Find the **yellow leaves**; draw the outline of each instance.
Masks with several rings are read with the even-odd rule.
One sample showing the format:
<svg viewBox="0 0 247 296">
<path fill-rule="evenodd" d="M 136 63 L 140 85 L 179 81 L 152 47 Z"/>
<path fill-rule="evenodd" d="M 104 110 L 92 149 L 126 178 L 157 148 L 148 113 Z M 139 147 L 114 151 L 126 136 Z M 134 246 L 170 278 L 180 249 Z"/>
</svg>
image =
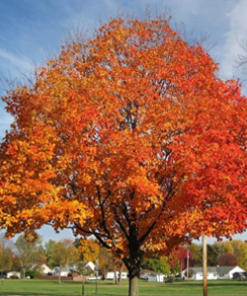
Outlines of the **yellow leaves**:
<svg viewBox="0 0 247 296">
<path fill-rule="evenodd" d="M 80 242 L 80 244 L 77 250 L 78 250 L 79 257 L 84 261 L 89 261 L 94 262 L 98 259 L 100 251 L 100 247 L 98 243 L 93 239 L 81 239 Z"/>
</svg>

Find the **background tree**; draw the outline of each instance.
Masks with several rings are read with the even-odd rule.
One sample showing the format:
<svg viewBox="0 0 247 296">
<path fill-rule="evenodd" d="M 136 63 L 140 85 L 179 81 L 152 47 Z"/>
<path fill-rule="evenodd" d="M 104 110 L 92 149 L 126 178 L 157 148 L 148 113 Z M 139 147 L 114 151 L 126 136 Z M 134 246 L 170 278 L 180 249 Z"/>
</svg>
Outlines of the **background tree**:
<svg viewBox="0 0 247 296">
<path fill-rule="evenodd" d="M 43 250 L 42 244 L 42 240 L 40 236 L 36 236 L 38 237 L 32 241 L 30 241 L 34 238 L 30 237 L 28 241 L 24 236 L 25 235 L 20 235 L 17 239 L 15 243 L 15 249 L 16 255 L 20 264 L 22 272 L 22 276 L 25 277 L 25 271 L 29 268 L 35 265 L 39 265 L 44 259 L 45 261 L 45 256 Z"/>
<path fill-rule="evenodd" d="M 184 268 L 185 264 L 183 256 L 184 250 L 183 252 L 184 247 L 180 246 L 179 246 L 175 248 L 169 253 L 168 260 L 170 266 L 171 272 L 171 273 L 176 274 L 181 272 Z M 187 253 L 186 251 L 186 255 L 187 257 Z"/>
<path fill-rule="evenodd" d="M 7 238 L 3 235 L 5 234 L 0 234 L 0 272 L 1 272 L 12 269 L 13 261 L 14 253 L 13 255 L 14 244 L 12 240 L 6 239 Z"/>
<path fill-rule="evenodd" d="M 121 259 L 115 257 L 108 249 L 101 246 L 101 248 L 97 242 L 93 241 L 92 244 L 93 242 L 92 247 L 96 243 L 99 248 L 99 249 L 96 248 L 98 255 L 97 259 L 98 259 L 99 272 L 105 277 L 109 271 L 113 271 L 114 273 L 115 284 L 120 284 L 121 282 L 122 271 L 124 267 L 122 262 Z M 118 272 L 118 277 L 117 274 L 117 270 Z"/>
<path fill-rule="evenodd" d="M 155 254 L 151 257 L 153 258 L 145 258 L 142 263 L 141 266 L 143 269 L 146 269 L 161 273 L 167 275 L 169 274 L 170 270 L 170 266 L 166 257 L 164 256 L 159 256 Z"/>
<path fill-rule="evenodd" d="M 180 247 L 177 249 L 179 261 L 180 263 L 181 271 L 188 267 L 187 266 L 188 264 L 190 268 L 191 267 L 193 263 L 193 255 L 191 251 L 186 247 L 186 248 L 182 246 L 178 246 Z"/>
<path fill-rule="evenodd" d="M 192 254 L 193 258 L 191 263 L 193 264 L 190 266 L 197 267 L 202 267 L 202 247 L 200 245 L 193 243 L 192 244 L 187 246 L 187 247 L 190 251 Z"/>
<path fill-rule="evenodd" d="M 59 278 L 58 280 L 60 284 L 61 282 L 61 268 L 63 267 L 67 267 L 68 274 L 70 270 L 71 269 L 69 265 L 77 262 L 78 258 L 78 253 L 76 248 L 72 240 L 70 239 L 64 239 L 58 242 L 52 243 L 51 242 L 52 247 L 51 248 L 50 255 L 54 264 L 59 267 Z"/>
<path fill-rule="evenodd" d="M 171 272 L 172 274 L 176 274 L 180 272 L 181 270 L 181 264 L 179 256 L 178 248 L 174 248 L 172 252 L 170 253 L 168 257 L 168 261 L 170 266 Z"/>
<path fill-rule="evenodd" d="M 219 251 L 218 246 L 217 244 L 212 244 L 214 245 L 207 244 L 207 265 L 210 266 L 216 266 L 217 262 L 217 259 L 219 255 Z"/>
<path fill-rule="evenodd" d="M 235 254 L 227 253 L 220 255 L 217 259 L 217 265 L 222 266 L 236 266 L 238 265 L 237 260 L 237 258 Z"/>
<path fill-rule="evenodd" d="M 22 263 L 23 262 L 20 262 L 19 258 L 14 252 L 12 266 L 12 270 L 18 271 L 19 272 L 23 272 Z"/>
<path fill-rule="evenodd" d="M 10 248 L 6 248 L 1 250 L 0 261 L 0 271 L 9 270 L 11 270 L 13 263 L 13 253 L 11 249 Z"/>
<path fill-rule="evenodd" d="M 122 280 L 122 273 L 124 269 L 125 266 L 122 260 L 118 258 L 116 259 L 118 259 L 116 263 L 116 267 L 118 268 L 118 276 L 115 276 L 115 279 L 118 279 L 114 282 L 116 282 L 116 284 L 121 284 Z"/>
<path fill-rule="evenodd" d="M 226 253 L 234 254 L 234 250 L 232 245 L 232 241 L 221 241 L 223 242 L 218 242 L 214 243 L 214 249 L 216 250 L 214 251 L 218 253 L 218 256 L 222 255 Z"/>
<path fill-rule="evenodd" d="M 114 257 L 112 253 L 106 248 L 104 247 L 100 247 L 99 258 L 99 270 L 100 274 L 101 274 L 105 277 L 109 271 L 113 270 L 114 268 Z"/>
<path fill-rule="evenodd" d="M 179 33 L 172 30 L 167 19 L 158 16 L 153 20 L 149 15 L 145 20 L 114 18 L 99 29 L 91 39 L 83 40 L 79 37 L 63 46 L 58 57 L 48 61 L 47 66 L 37 70 L 33 86 L 19 86 L 7 93 L 3 100 L 7 105 L 6 109 L 15 119 L 0 148 L 0 226 L 7 229 L 7 235 L 23 231 L 31 234 L 44 223 L 49 223 L 56 229 L 71 227 L 75 235 L 94 236 L 101 244 L 123 260 L 129 272 L 129 295 L 138 296 L 138 279 L 140 268 L 145 252 L 170 251 L 174 246 L 191 241 L 203 234 L 219 237 L 243 231 L 246 227 L 247 216 L 246 179 L 246 145 L 247 139 L 246 98 L 241 97 L 239 85 L 233 80 L 225 82 L 216 76 L 217 66 L 199 44 L 190 45 L 182 39 Z"/>
<path fill-rule="evenodd" d="M 100 248 L 99 243 L 94 240 L 95 239 L 89 238 L 91 239 L 79 239 L 79 245 L 77 241 L 77 244 L 76 242 L 78 255 L 80 259 L 80 260 L 88 262 L 89 261 L 93 262 L 95 265 L 95 261 L 99 259 Z"/>
<path fill-rule="evenodd" d="M 170 264 L 170 273 L 174 275 L 178 275 L 179 274 L 181 270 L 181 266 L 180 261 L 176 261 L 178 262 L 176 264 L 171 266 Z"/>
<path fill-rule="evenodd" d="M 45 253 L 46 261 L 49 267 L 52 269 L 57 265 L 57 263 L 55 259 L 53 257 L 54 252 L 53 249 L 56 243 L 56 241 L 50 239 L 49 241 L 45 243 L 44 248 Z"/>
<path fill-rule="evenodd" d="M 74 243 L 77 249 L 78 255 L 78 260 L 79 260 L 77 264 L 78 270 L 81 274 L 88 274 L 92 273 L 92 272 L 91 268 L 86 265 L 90 261 L 96 264 L 96 260 L 98 260 L 99 259 L 100 247 L 98 242 L 91 238 L 92 239 L 79 239 L 77 238 Z"/>
<path fill-rule="evenodd" d="M 237 265 L 246 270 L 247 266 L 247 247 L 246 243 L 240 240 L 233 240 L 231 241 L 227 241 L 219 242 L 215 243 L 215 244 L 218 249 L 218 256 L 226 254 L 232 254 L 236 256 L 237 260 Z"/>
<path fill-rule="evenodd" d="M 234 240 L 232 241 L 231 242 L 232 246 L 234 250 L 234 254 L 235 254 L 237 258 L 237 262 L 238 266 L 244 269 L 245 270 L 247 270 L 247 244 L 244 242 L 240 240 Z"/>
</svg>

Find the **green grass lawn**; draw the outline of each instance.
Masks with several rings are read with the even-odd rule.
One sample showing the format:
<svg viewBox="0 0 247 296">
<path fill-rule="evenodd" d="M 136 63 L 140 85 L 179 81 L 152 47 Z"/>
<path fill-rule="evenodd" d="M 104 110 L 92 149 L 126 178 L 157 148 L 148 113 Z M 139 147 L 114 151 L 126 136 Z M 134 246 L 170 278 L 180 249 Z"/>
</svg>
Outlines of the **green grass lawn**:
<svg viewBox="0 0 247 296">
<path fill-rule="evenodd" d="M 60 285 L 57 281 L 37 280 L 8 280 L 0 280 L 0 295 L 45 295 L 53 296 L 57 295 L 62 296 L 78 296 L 82 295 L 82 282 L 63 281 Z M 168 284 L 162 283 L 153 283 L 142 281 L 140 281 L 140 296 L 151 296 L 160 295 L 167 296 L 186 295 L 202 296 L 202 281 L 180 281 Z M 208 292 L 209 296 L 223 296 L 225 295 L 230 296 L 247 295 L 247 282 L 225 281 L 216 281 L 208 281 Z M 97 296 L 128 296 L 128 283 L 126 280 L 119 285 L 115 285 L 110 281 L 99 281 L 97 288 Z M 85 296 L 90 296 L 96 294 L 95 282 L 89 282 L 84 285 Z"/>
</svg>

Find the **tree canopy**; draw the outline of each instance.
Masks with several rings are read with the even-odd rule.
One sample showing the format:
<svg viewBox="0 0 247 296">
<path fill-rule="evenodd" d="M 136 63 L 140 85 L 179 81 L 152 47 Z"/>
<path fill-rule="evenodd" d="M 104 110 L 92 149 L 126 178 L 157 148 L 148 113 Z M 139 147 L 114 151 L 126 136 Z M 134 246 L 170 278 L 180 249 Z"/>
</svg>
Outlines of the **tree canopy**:
<svg viewBox="0 0 247 296">
<path fill-rule="evenodd" d="M 25 279 L 25 271 L 28 269 L 33 267 L 33 265 L 40 263 L 45 260 L 45 255 L 43 251 L 42 243 L 42 239 L 39 235 L 36 239 L 31 242 L 25 239 L 24 235 L 20 235 L 16 241 L 15 245 L 15 249 L 16 255 L 21 267 L 22 273 L 24 273 L 22 275 Z"/>
<path fill-rule="evenodd" d="M 81 260 L 84 261 L 88 262 L 89 261 L 94 262 L 99 259 L 100 248 L 99 244 L 93 239 L 92 238 L 90 239 L 81 239 L 77 247 L 78 255 Z"/>
<path fill-rule="evenodd" d="M 70 226 L 75 234 L 83 237 L 92 235 L 105 247 L 110 249 L 123 260 L 128 269 L 131 283 L 137 279 L 144 252 L 170 250 L 174 246 L 205 234 L 218 237 L 244 231 L 246 227 L 247 200 L 246 193 L 246 98 L 240 95 L 240 85 L 234 80 L 224 82 L 216 76 L 218 66 L 200 44 L 191 45 L 181 38 L 180 34 L 172 30 L 167 19 L 158 17 L 144 20 L 118 18 L 110 21 L 97 30 L 92 38 L 86 39 L 78 37 L 64 45 L 57 57 L 48 61 L 46 66 L 38 69 L 32 86 L 19 86 L 9 92 L 3 99 L 7 105 L 6 109 L 15 119 L 0 148 L 0 225 L 11 235 L 18 232 L 32 233 L 46 223 L 50 224 L 57 230 Z M 130 284 L 130 295 L 137 295 L 136 284 Z"/>
<path fill-rule="evenodd" d="M 4 234 L 2 233 L 0 233 L 0 272 L 4 271 L 5 270 L 10 270 L 12 266 L 13 262 L 13 246 L 14 246 L 13 242 L 5 238 Z"/>
<path fill-rule="evenodd" d="M 169 274 L 170 270 L 170 266 L 166 257 L 163 256 L 159 257 L 155 254 L 154 254 L 152 258 L 145 258 L 142 263 L 141 265 L 142 269 L 146 269 L 161 273 L 167 275 Z"/>
</svg>

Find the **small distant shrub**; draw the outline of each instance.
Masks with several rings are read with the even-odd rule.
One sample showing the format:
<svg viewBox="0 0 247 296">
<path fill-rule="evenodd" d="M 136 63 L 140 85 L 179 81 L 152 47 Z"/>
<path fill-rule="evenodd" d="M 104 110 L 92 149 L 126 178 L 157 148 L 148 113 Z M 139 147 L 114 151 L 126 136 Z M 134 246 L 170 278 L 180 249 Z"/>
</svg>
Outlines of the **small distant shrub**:
<svg viewBox="0 0 247 296">
<path fill-rule="evenodd" d="M 38 278 L 40 274 L 41 273 L 37 270 L 27 270 L 25 274 L 26 277 L 30 277 L 31 279 Z"/>
</svg>

